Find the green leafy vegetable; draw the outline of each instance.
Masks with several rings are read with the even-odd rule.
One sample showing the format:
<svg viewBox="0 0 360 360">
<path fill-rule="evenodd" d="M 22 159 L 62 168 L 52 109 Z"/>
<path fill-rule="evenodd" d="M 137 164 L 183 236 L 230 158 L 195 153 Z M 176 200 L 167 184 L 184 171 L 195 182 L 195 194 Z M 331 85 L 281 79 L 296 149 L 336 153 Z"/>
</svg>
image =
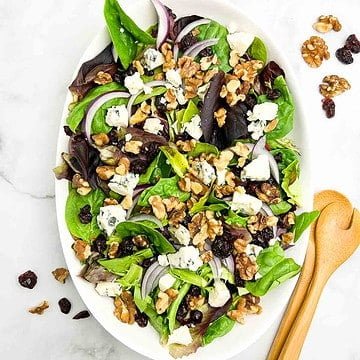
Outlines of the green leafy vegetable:
<svg viewBox="0 0 360 360">
<path fill-rule="evenodd" d="M 149 239 L 151 243 L 160 254 L 172 253 L 176 251 L 172 244 L 159 232 L 149 227 L 138 222 L 125 221 L 119 224 L 116 228 L 116 232 L 122 239 L 128 237 L 132 237 L 138 235 L 146 235 Z"/>
<path fill-rule="evenodd" d="M 102 191 L 98 189 L 91 191 L 88 195 L 82 196 L 77 193 L 76 189 L 71 189 L 69 192 L 66 204 L 65 213 L 65 218 L 67 226 L 71 234 L 76 237 L 88 242 L 95 238 L 100 234 L 100 230 L 97 224 L 96 218 L 99 213 L 101 207 L 106 196 Z M 84 224 L 80 222 L 79 215 L 80 209 L 86 205 L 90 205 L 91 208 L 92 220 L 89 224 Z"/>
<path fill-rule="evenodd" d="M 187 171 L 189 167 L 186 157 L 177 150 L 176 147 L 168 146 L 161 146 L 160 149 L 164 154 L 168 160 L 174 171 L 178 176 L 183 177 Z"/>
<path fill-rule="evenodd" d="M 129 270 L 124 277 L 123 277 L 118 281 L 122 286 L 124 288 L 131 288 L 137 285 L 141 282 L 141 280 L 143 273 L 143 268 L 137 264 L 133 263 L 131 265 Z"/>
<path fill-rule="evenodd" d="M 300 205 L 301 199 L 301 190 L 299 178 L 300 173 L 299 164 L 299 160 L 294 160 L 291 164 L 282 171 L 283 177 L 284 175 L 281 185 L 282 188 L 290 199 L 289 202 L 295 204 Z"/>
<path fill-rule="evenodd" d="M 97 97 L 108 92 L 119 90 L 123 90 L 122 86 L 115 82 L 113 82 L 108 84 L 96 87 L 90 90 L 84 98 L 73 107 L 68 116 L 66 120 L 67 124 L 74 133 L 83 119 L 85 115 L 87 109 L 90 103 Z"/>
<path fill-rule="evenodd" d="M 177 197 L 182 202 L 187 201 L 191 194 L 181 191 L 178 185 L 179 177 L 175 176 L 171 178 L 163 178 L 158 181 L 155 185 L 143 191 L 138 201 L 138 205 L 143 206 L 147 206 L 149 205 L 148 201 L 151 196 L 158 195 L 163 198 L 167 198 L 171 196 Z"/>
<path fill-rule="evenodd" d="M 143 102 L 160 95 L 164 94 L 166 91 L 167 90 L 166 87 L 157 87 L 153 88 L 151 93 L 149 94 L 141 93 L 143 94 L 138 95 L 134 102 L 134 105 L 140 104 Z"/>
<path fill-rule="evenodd" d="M 224 336 L 232 330 L 236 322 L 228 317 L 227 315 L 223 315 L 217 319 L 211 324 L 210 324 L 205 333 L 202 340 L 203 345 L 207 345 L 209 344 L 217 338 Z"/>
<path fill-rule="evenodd" d="M 301 155 L 299 149 L 293 144 L 292 140 L 291 140 L 287 138 L 282 138 L 280 139 L 267 139 L 267 144 L 270 148 L 271 150 L 280 149 L 288 149 L 292 150 L 299 155 Z"/>
<path fill-rule="evenodd" d="M 280 91 L 281 95 L 278 99 L 273 101 L 278 104 L 278 113 L 277 115 L 278 123 L 275 129 L 268 133 L 266 137 L 271 140 L 284 137 L 286 135 L 293 129 L 293 122 L 294 118 L 295 108 L 294 102 L 292 96 L 285 80 L 283 76 L 278 76 L 274 81 L 273 88 Z"/>
<path fill-rule="evenodd" d="M 207 154 L 214 154 L 217 156 L 219 155 L 219 151 L 215 145 L 213 145 L 206 143 L 197 142 L 194 149 L 187 153 L 188 156 L 193 157 L 197 157 L 202 154 L 204 153 Z"/>
<path fill-rule="evenodd" d="M 142 298 L 141 293 L 141 289 L 139 284 L 136 284 L 134 290 L 134 301 L 138 309 L 142 312 L 144 312 L 149 305 L 151 305 L 151 301 L 152 301 L 150 296 L 148 296 L 144 299 Z"/>
<path fill-rule="evenodd" d="M 260 38 L 256 37 L 255 37 L 253 42 L 247 51 L 248 55 L 252 58 L 256 60 L 261 60 L 265 65 L 267 61 L 267 51 L 266 47 L 264 43 Z"/>
<path fill-rule="evenodd" d="M 191 284 L 189 283 L 185 283 L 180 289 L 178 294 L 175 300 L 170 306 L 168 310 L 168 315 L 167 315 L 169 330 L 171 334 L 174 331 L 176 323 L 176 315 L 179 307 L 182 301 L 188 292 L 191 286 Z"/>
<path fill-rule="evenodd" d="M 124 275 L 128 271 L 132 264 L 137 264 L 141 263 L 145 259 L 153 257 L 154 255 L 151 249 L 149 248 L 147 249 L 141 250 L 137 252 L 132 255 L 108 260 L 98 260 L 98 263 L 102 266 L 107 270 L 117 275 Z"/>
<path fill-rule="evenodd" d="M 246 227 L 247 223 L 247 217 L 241 217 L 231 210 L 230 210 L 227 217 L 226 218 L 225 222 L 230 225 L 238 225 L 242 227 Z"/>
<path fill-rule="evenodd" d="M 230 47 L 227 40 L 228 31 L 227 28 L 212 20 L 209 24 L 200 26 L 199 27 L 200 34 L 197 36 L 200 41 L 208 39 L 217 38 L 219 39 L 218 43 L 212 47 L 214 52 L 217 56 L 220 61 L 218 68 L 223 71 L 227 72 L 231 70 L 229 63 L 230 53 Z"/>
<path fill-rule="evenodd" d="M 170 274 L 177 278 L 178 279 L 191 284 L 195 285 L 199 287 L 204 287 L 207 285 L 207 281 L 202 277 L 195 272 L 187 269 L 180 269 L 174 268 L 170 270 Z"/>
<path fill-rule="evenodd" d="M 190 100 L 185 110 L 181 113 L 177 114 L 178 128 L 179 132 L 181 130 L 185 123 L 190 122 L 194 116 L 199 114 L 200 111 L 199 110 L 195 103 L 191 100 Z"/>
<path fill-rule="evenodd" d="M 135 40 L 129 31 L 125 29 L 125 24 L 122 23 L 121 14 L 122 10 L 117 0 L 105 0 L 104 10 L 104 14 L 108 30 L 109 33 L 116 51 L 124 68 L 127 69 L 135 58 L 137 51 L 137 46 Z"/>
<path fill-rule="evenodd" d="M 256 296 L 263 296 L 270 290 L 296 275 L 300 272 L 301 267 L 296 264 L 294 260 L 290 258 L 286 258 L 283 250 L 278 243 L 261 251 L 256 260 L 259 267 L 259 271 L 263 276 L 259 279 L 253 282 L 246 282 L 246 289 L 252 294 Z"/>
<path fill-rule="evenodd" d="M 281 201 L 281 202 L 277 204 L 273 204 L 269 206 L 274 214 L 275 215 L 279 215 L 289 212 L 292 207 L 292 205 L 285 201 Z"/>
<path fill-rule="evenodd" d="M 278 164 L 279 169 L 281 172 L 295 160 L 299 160 L 299 156 L 298 153 L 293 150 L 284 148 L 280 149 L 281 148 L 270 151 L 275 156 L 280 154 L 281 156 L 281 160 Z"/>
<path fill-rule="evenodd" d="M 302 214 L 296 216 L 295 220 L 295 224 L 292 230 L 294 233 L 294 241 L 297 241 L 301 236 L 306 229 L 317 219 L 321 212 L 317 211 L 311 211 L 313 212 L 308 212 L 300 213 Z"/>
<path fill-rule="evenodd" d="M 154 184 L 158 182 L 161 178 L 167 178 L 170 174 L 172 170 L 171 166 L 167 163 L 167 160 L 165 156 L 162 152 L 159 152 L 158 154 L 148 167 L 145 173 L 141 174 L 139 180 L 139 184 Z"/>
</svg>

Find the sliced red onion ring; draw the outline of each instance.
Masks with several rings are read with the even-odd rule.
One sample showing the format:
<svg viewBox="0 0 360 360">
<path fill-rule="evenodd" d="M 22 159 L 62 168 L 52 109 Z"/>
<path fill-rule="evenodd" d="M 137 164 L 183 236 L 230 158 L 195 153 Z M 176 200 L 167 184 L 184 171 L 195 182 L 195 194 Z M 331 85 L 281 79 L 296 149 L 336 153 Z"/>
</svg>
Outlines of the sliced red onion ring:
<svg viewBox="0 0 360 360">
<path fill-rule="evenodd" d="M 113 91 L 99 96 L 92 101 L 87 109 L 85 119 L 83 124 L 85 135 L 88 141 L 92 146 L 93 143 L 91 137 L 91 128 L 93 119 L 98 109 L 104 104 L 108 101 L 117 98 L 129 98 L 131 94 L 121 91 Z"/>
<path fill-rule="evenodd" d="M 173 50 L 173 55 L 175 62 L 177 62 L 179 53 L 179 48 L 178 44 L 175 44 Z"/>
<path fill-rule="evenodd" d="M 218 43 L 219 39 L 215 38 L 211 39 L 209 39 L 202 41 L 201 41 L 195 44 L 190 47 L 184 52 L 184 56 L 187 56 L 195 58 L 202 50 L 210 46 L 216 45 Z"/>
<path fill-rule="evenodd" d="M 129 119 L 130 119 L 132 112 L 132 107 L 137 97 L 144 92 L 144 89 L 143 89 L 136 94 L 131 96 L 128 102 L 127 108 Z M 163 80 L 159 80 L 155 81 L 152 81 L 144 84 L 147 86 L 153 88 L 153 87 L 162 86 L 166 86 L 167 84 L 167 82 Z"/>
<path fill-rule="evenodd" d="M 230 255 L 230 256 L 224 259 L 223 262 L 223 263 L 227 269 L 228 269 L 231 274 L 234 274 L 235 268 L 234 259 L 232 255 Z"/>
<path fill-rule="evenodd" d="M 214 279 L 216 279 L 220 278 L 221 274 L 222 265 L 221 260 L 217 257 L 215 256 L 209 263 L 210 266 L 214 277 Z"/>
<path fill-rule="evenodd" d="M 158 226 L 159 228 L 163 229 L 163 225 L 160 220 L 155 217 L 156 216 L 144 214 L 139 214 L 141 215 L 136 215 L 130 218 L 129 217 L 129 221 L 137 222 L 144 221 L 148 221 L 152 222 Z"/>
<path fill-rule="evenodd" d="M 133 196 L 133 202 L 130 208 L 127 210 L 126 217 L 125 217 L 127 221 L 129 219 L 133 211 L 136 206 L 140 196 L 140 194 Z"/>
<path fill-rule="evenodd" d="M 168 266 L 166 267 L 161 266 L 158 262 L 157 260 L 156 262 L 151 265 L 147 270 L 144 275 L 142 282 L 141 291 L 141 295 L 143 299 L 156 287 L 161 276 L 168 272 Z M 155 280 L 157 280 L 157 282 L 155 285 Z"/>
<path fill-rule="evenodd" d="M 263 214 L 269 216 L 274 216 L 274 214 L 271 209 L 267 204 L 263 203 L 262 207 L 260 211 Z M 278 236 L 277 235 L 277 225 L 272 226 L 274 237 Z"/>
<path fill-rule="evenodd" d="M 192 30 L 198 26 L 205 25 L 211 22 L 211 20 L 207 19 L 199 19 L 189 24 L 182 29 L 175 40 L 175 43 L 180 43 L 183 38 L 186 35 L 192 31 Z"/>
<path fill-rule="evenodd" d="M 168 36 L 170 29 L 170 16 L 169 12 L 163 4 L 158 0 L 151 0 L 154 6 L 158 16 L 158 29 L 156 45 L 158 50 L 161 46 L 166 40 Z"/>
</svg>

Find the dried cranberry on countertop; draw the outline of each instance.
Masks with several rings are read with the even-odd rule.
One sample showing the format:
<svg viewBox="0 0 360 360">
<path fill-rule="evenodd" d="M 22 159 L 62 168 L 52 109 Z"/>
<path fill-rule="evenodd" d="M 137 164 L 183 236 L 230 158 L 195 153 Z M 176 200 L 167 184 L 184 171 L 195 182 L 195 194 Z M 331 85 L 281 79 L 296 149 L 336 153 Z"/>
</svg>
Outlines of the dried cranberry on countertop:
<svg viewBox="0 0 360 360">
<path fill-rule="evenodd" d="M 341 63 L 345 64 L 349 64 L 353 63 L 353 57 L 351 51 L 346 48 L 347 47 L 342 47 L 337 50 L 335 54 L 337 58 Z"/>
<path fill-rule="evenodd" d="M 37 283 L 37 276 L 33 271 L 29 270 L 23 273 L 24 274 L 19 275 L 18 280 L 19 284 L 24 287 L 29 289 L 33 289 Z"/>
<path fill-rule="evenodd" d="M 349 50 L 353 53 L 356 54 L 360 52 L 360 42 L 357 38 L 355 34 L 351 34 L 347 39 L 345 43 L 345 48 Z"/>
<path fill-rule="evenodd" d="M 61 298 L 58 302 L 59 307 L 61 312 L 65 314 L 67 314 L 69 313 L 71 309 L 71 305 L 70 301 L 66 298 Z"/>
<path fill-rule="evenodd" d="M 335 102 L 330 98 L 324 98 L 322 101 L 322 107 L 326 114 L 327 118 L 331 118 L 335 116 Z"/>
<path fill-rule="evenodd" d="M 82 319 L 90 317 L 90 313 L 86 310 L 82 310 L 84 311 L 81 311 L 74 316 L 73 319 L 78 320 L 78 319 Z"/>
</svg>

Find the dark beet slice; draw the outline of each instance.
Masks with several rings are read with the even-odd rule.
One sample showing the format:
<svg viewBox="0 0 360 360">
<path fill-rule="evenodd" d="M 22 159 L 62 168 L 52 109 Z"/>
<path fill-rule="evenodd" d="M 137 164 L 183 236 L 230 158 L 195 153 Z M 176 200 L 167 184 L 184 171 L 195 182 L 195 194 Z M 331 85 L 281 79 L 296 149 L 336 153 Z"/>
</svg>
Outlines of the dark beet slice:
<svg viewBox="0 0 360 360">
<path fill-rule="evenodd" d="M 74 316 L 73 319 L 78 320 L 78 319 L 82 319 L 90 317 L 90 313 L 86 310 L 82 310 L 84 311 L 81 311 Z"/>
<path fill-rule="evenodd" d="M 19 284 L 24 287 L 29 289 L 33 289 L 37 283 L 37 276 L 33 271 L 29 270 L 23 273 L 24 274 L 19 275 L 18 280 Z"/>
<path fill-rule="evenodd" d="M 69 313 L 71 309 L 71 305 L 70 301 L 66 298 L 61 298 L 58 302 L 59 307 L 61 312 L 65 314 L 67 314 Z"/>
</svg>

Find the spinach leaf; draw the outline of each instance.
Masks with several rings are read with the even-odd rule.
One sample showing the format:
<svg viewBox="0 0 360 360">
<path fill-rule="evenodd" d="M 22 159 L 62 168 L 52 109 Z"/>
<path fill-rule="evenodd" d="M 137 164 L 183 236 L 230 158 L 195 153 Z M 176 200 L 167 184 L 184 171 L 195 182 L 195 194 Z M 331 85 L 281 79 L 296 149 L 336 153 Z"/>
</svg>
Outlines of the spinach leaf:
<svg viewBox="0 0 360 360">
<path fill-rule="evenodd" d="M 202 341 L 203 345 L 207 345 L 209 344 L 217 338 L 224 336 L 232 330 L 236 322 L 228 317 L 226 314 L 224 314 L 213 322 L 207 329 L 203 337 Z"/>
<path fill-rule="evenodd" d="M 132 264 L 137 264 L 141 263 L 145 259 L 153 257 L 154 255 L 151 249 L 149 247 L 148 249 L 144 249 L 137 252 L 132 255 L 126 256 L 121 258 L 117 258 L 108 260 L 98 260 L 98 263 L 102 266 L 107 270 L 117 275 L 124 275 L 128 271 Z"/>
<path fill-rule="evenodd" d="M 296 275 L 300 272 L 301 267 L 295 263 L 293 259 L 289 258 L 285 258 L 285 253 L 278 243 L 261 251 L 256 260 L 259 267 L 259 273 L 264 276 L 253 282 L 246 282 L 245 288 L 252 294 L 256 296 L 263 296 L 270 290 Z"/>
<path fill-rule="evenodd" d="M 116 82 L 113 82 L 108 84 L 97 87 L 89 91 L 85 97 L 73 107 L 68 116 L 66 121 L 68 125 L 73 132 L 76 132 L 76 130 L 83 119 L 85 115 L 87 109 L 90 103 L 97 97 L 108 92 L 117 90 L 121 90 L 124 88 Z"/>
<path fill-rule="evenodd" d="M 190 198 L 190 194 L 181 190 L 178 186 L 179 176 L 175 176 L 171 178 L 163 178 L 158 181 L 155 185 L 143 191 L 138 201 L 138 206 L 149 206 L 148 201 L 150 197 L 154 195 L 158 195 L 163 198 L 167 198 L 171 196 L 177 197 L 182 203 Z"/>
<path fill-rule="evenodd" d="M 168 146 L 161 146 L 160 149 L 166 157 L 168 160 L 174 171 L 178 176 L 183 177 L 187 171 L 189 167 L 186 157 L 177 150 L 176 147 Z"/>
<path fill-rule="evenodd" d="M 211 23 L 205 25 L 199 26 L 200 35 L 199 33 L 198 37 L 200 41 L 213 38 L 218 38 L 219 40 L 217 44 L 212 47 L 214 52 L 217 56 L 221 63 L 218 65 L 219 69 L 225 72 L 229 72 L 231 70 L 231 66 L 229 65 L 230 51 L 230 47 L 227 40 L 228 31 L 227 28 L 218 23 L 214 21 L 209 22 Z"/>
<path fill-rule="evenodd" d="M 125 105 L 128 101 L 128 99 L 120 98 L 114 98 L 116 99 L 109 100 L 98 109 L 93 119 L 91 129 L 92 134 L 104 133 L 108 133 L 112 128 L 111 126 L 107 125 L 105 121 L 106 117 L 107 110 L 113 106 Z"/>
<path fill-rule="evenodd" d="M 143 94 L 138 95 L 134 102 L 134 105 L 140 104 L 143 102 L 148 100 L 152 98 L 163 94 L 167 91 L 166 87 L 157 87 L 153 88 L 151 93 L 149 94 L 141 93 Z"/>
<path fill-rule="evenodd" d="M 266 137 L 271 140 L 274 139 L 281 138 L 288 134 L 293 128 L 293 122 L 294 118 L 295 108 L 294 102 L 292 96 L 285 80 L 283 76 L 278 76 L 274 81 L 273 89 L 280 90 L 281 96 L 277 99 L 273 101 L 278 104 L 278 113 L 277 115 L 278 123 L 275 129 L 268 133 Z"/>
<path fill-rule="evenodd" d="M 265 65 L 267 61 L 267 51 L 266 47 L 264 43 L 260 38 L 256 37 L 255 37 L 253 42 L 247 51 L 248 55 L 253 59 L 262 61 Z"/>
<path fill-rule="evenodd" d="M 226 218 L 225 222 L 230 225 L 238 225 L 242 227 L 246 227 L 248 218 L 246 217 L 241 217 L 231 210 L 230 210 L 227 217 Z"/>
<path fill-rule="evenodd" d="M 229 206 L 225 204 L 220 204 L 220 203 L 218 204 L 213 204 L 205 205 L 199 208 L 195 207 L 198 204 L 195 204 L 191 210 L 191 213 L 193 213 L 193 211 L 196 211 L 196 213 L 201 211 L 205 211 L 209 210 L 210 211 L 219 212 L 225 210 L 229 208 Z"/>
<path fill-rule="evenodd" d="M 124 68 L 127 69 L 135 58 L 137 50 L 137 46 L 135 40 L 129 31 L 125 29 L 125 27 L 121 20 L 121 8 L 117 0 L 105 0 L 104 10 L 104 14 L 108 30 L 117 54 Z"/>
<path fill-rule="evenodd" d="M 281 201 L 281 202 L 277 204 L 273 204 L 269 206 L 274 214 L 275 215 L 279 215 L 287 213 L 292 207 L 292 205 L 285 201 Z"/>
<path fill-rule="evenodd" d="M 209 196 L 209 191 L 199 199 L 192 207 L 189 212 L 190 215 L 192 216 L 197 213 L 201 211 L 205 206 L 206 203 Z"/>
<path fill-rule="evenodd" d="M 149 239 L 151 243 L 157 251 L 161 254 L 173 253 L 176 251 L 172 244 L 160 233 L 152 228 L 138 222 L 125 221 L 119 224 L 116 228 L 116 234 L 120 236 L 122 239 L 128 237 L 132 237 L 138 235 L 146 235 Z"/>
<path fill-rule="evenodd" d="M 169 308 L 167 317 L 168 321 L 168 323 L 170 334 L 174 331 L 176 323 L 176 315 L 179 307 L 182 301 L 188 292 L 191 286 L 191 284 L 189 283 L 185 283 L 180 289 L 178 294 L 174 302 L 172 302 Z"/>
<path fill-rule="evenodd" d="M 170 270 L 170 274 L 174 276 L 176 278 L 183 281 L 184 282 L 189 283 L 202 288 L 206 286 L 207 285 L 207 281 L 205 279 L 195 272 L 187 269 L 180 269 L 174 268 Z"/>
<path fill-rule="evenodd" d="M 287 138 L 283 138 L 281 139 L 267 139 L 267 144 L 270 148 L 271 150 L 280 149 L 289 149 L 293 151 L 299 155 L 301 155 L 299 150 L 291 140 Z"/>
<path fill-rule="evenodd" d="M 169 330 L 167 325 L 165 321 L 165 318 L 160 315 L 158 315 L 156 311 L 153 307 L 153 306 L 148 305 L 144 311 L 144 313 L 148 316 L 149 320 L 149 321 L 152 326 L 158 333 L 160 337 L 160 343 L 165 344 L 167 340 L 167 338 L 169 334 Z"/>
<path fill-rule="evenodd" d="M 148 167 L 145 173 L 141 174 L 139 178 L 139 184 L 152 184 L 156 183 L 162 178 L 167 178 L 170 174 L 172 170 L 171 166 L 167 163 L 165 155 L 161 152 L 158 153 L 158 154 Z"/>
<path fill-rule="evenodd" d="M 300 213 L 302 214 L 296 216 L 295 220 L 295 224 L 292 230 L 294 233 L 294 241 L 297 241 L 301 236 L 306 229 L 317 219 L 321 212 L 317 211 L 311 211 L 313 212 L 308 212 Z"/>
<path fill-rule="evenodd" d="M 213 145 L 206 143 L 197 142 L 194 149 L 187 153 L 188 156 L 193 157 L 197 157 L 202 154 L 204 153 L 209 154 L 214 154 L 217 156 L 219 155 L 219 151 L 215 145 Z"/>
<path fill-rule="evenodd" d="M 290 198 L 289 202 L 295 204 L 300 205 L 301 197 L 301 190 L 299 178 L 300 173 L 299 164 L 299 160 L 295 160 L 282 171 L 283 176 L 283 180 L 281 184 L 282 189 L 285 191 L 286 195 Z"/>
<path fill-rule="evenodd" d="M 177 115 L 178 126 L 178 130 L 181 131 L 181 130 L 186 123 L 191 121 L 194 116 L 199 114 L 200 112 L 198 108 L 195 103 L 191 100 L 190 100 L 186 108 L 182 113 L 180 111 Z"/>
<path fill-rule="evenodd" d="M 100 230 L 97 224 L 97 216 L 105 198 L 105 194 L 99 189 L 91 191 L 88 195 L 83 196 L 78 194 L 75 189 L 71 189 L 69 192 L 66 204 L 65 213 L 65 218 L 67 226 L 69 230 L 72 235 L 85 241 L 89 242 L 95 238 L 100 234 Z M 79 216 L 80 209 L 86 205 L 90 205 L 91 208 L 92 220 L 89 224 L 84 224 L 80 222 Z"/>
<path fill-rule="evenodd" d="M 137 264 L 133 263 L 128 271 L 125 276 L 124 276 L 118 281 L 124 289 L 125 288 L 131 288 L 135 286 L 140 284 L 143 273 L 143 268 Z"/>
</svg>

